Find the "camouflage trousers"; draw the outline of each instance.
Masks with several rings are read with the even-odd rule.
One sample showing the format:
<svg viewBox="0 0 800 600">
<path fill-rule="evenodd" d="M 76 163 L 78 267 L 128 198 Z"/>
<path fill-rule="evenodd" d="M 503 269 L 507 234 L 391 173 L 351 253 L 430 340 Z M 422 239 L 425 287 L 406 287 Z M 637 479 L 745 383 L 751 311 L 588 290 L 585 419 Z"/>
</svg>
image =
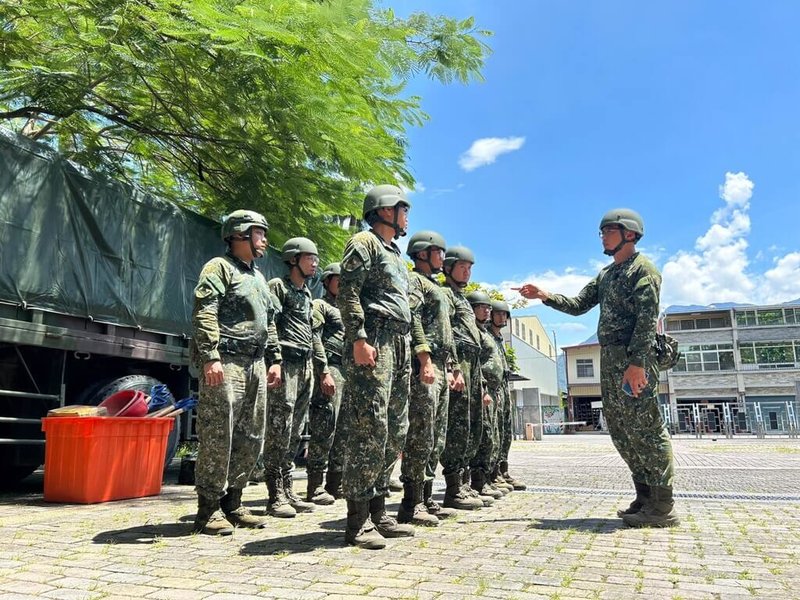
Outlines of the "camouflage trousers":
<svg viewBox="0 0 800 600">
<path fill-rule="evenodd" d="M 657 399 L 657 389 L 659 376 L 654 357 L 648 357 L 646 363 L 649 382 L 644 391 L 636 398 L 629 396 L 622 391 L 623 374 L 629 363 L 625 346 L 603 346 L 601 350 L 601 388 L 604 414 L 611 438 L 620 455 L 630 468 L 634 481 L 652 486 L 672 486 L 674 474 L 674 463 L 671 442 Z"/>
<path fill-rule="evenodd" d="M 343 464 L 342 447 L 342 437 L 335 435 L 338 416 L 339 417 L 344 379 L 340 365 L 329 364 L 329 370 L 336 387 L 334 395 L 330 396 L 323 395 L 317 382 L 309 407 L 309 431 L 310 437 L 308 449 L 307 468 L 309 472 L 323 472 L 327 467 L 330 471 L 341 472 Z"/>
<path fill-rule="evenodd" d="M 446 439 L 440 460 L 445 475 L 458 472 L 467 467 L 471 459 L 477 451 L 482 433 L 481 429 L 482 413 L 482 392 L 479 357 L 477 352 L 462 359 L 460 366 L 465 382 L 465 388 L 463 392 L 454 392 L 450 393 Z"/>
<path fill-rule="evenodd" d="M 492 398 L 492 403 L 488 406 L 482 407 L 481 440 L 477 452 L 470 462 L 470 469 L 479 469 L 487 473 L 491 472 L 495 463 L 499 447 L 499 417 L 502 413 L 501 405 L 504 399 L 501 385 L 488 387 L 487 392 Z"/>
<path fill-rule="evenodd" d="M 419 363 L 415 360 L 415 367 L 411 377 L 408 411 L 409 424 L 401 464 L 401 481 L 406 482 L 421 483 L 427 480 L 433 480 L 443 442 L 442 430 L 446 427 L 447 405 L 449 397 L 449 389 L 444 361 L 434 362 L 435 380 L 433 384 L 425 384 L 419 381 Z"/>
<path fill-rule="evenodd" d="M 345 452 L 342 484 L 344 497 L 358 502 L 370 500 L 374 497 L 388 495 L 389 478 L 404 444 L 408 427 L 408 405 L 410 366 L 409 336 L 379 326 L 367 331 L 369 344 L 377 349 L 376 365 L 372 367 L 356 365 L 353 361 L 352 345 L 345 349 L 344 363 L 345 381 L 339 425 L 344 442 Z"/>
<path fill-rule="evenodd" d="M 313 385 L 313 374 L 311 358 L 306 359 L 285 359 L 282 364 L 282 383 L 280 387 L 270 390 L 268 403 L 263 460 L 266 479 L 280 476 L 290 472 L 293 466 L 293 460 L 298 448 L 301 436 L 301 429 L 307 416 L 310 397 Z"/>
<path fill-rule="evenodd" d="M 503 398 L 498 417 L 499 431 L 499 442 L 497 455 L 493 463 L 507 462 L 513 436 L 513 414 L 512 397 L 507 382 L 505 382 L 502 389 L 503 394 Z"/>
<path fill-rule="evenodd" d="M 200 376 L 196 424 L 199 444 L 195 470 L 195 481 L 198 494 L 210 498 L 222 498 L 227 488 L 244 488 L 261 450 L 264 438 L 266 406 L 267 400 L 266 371 L 263 359 L 255 360 L 251 357 L 223 355 L 221 360 L 224 374 L 223 384 L 208 387 Z"/>
</svg>

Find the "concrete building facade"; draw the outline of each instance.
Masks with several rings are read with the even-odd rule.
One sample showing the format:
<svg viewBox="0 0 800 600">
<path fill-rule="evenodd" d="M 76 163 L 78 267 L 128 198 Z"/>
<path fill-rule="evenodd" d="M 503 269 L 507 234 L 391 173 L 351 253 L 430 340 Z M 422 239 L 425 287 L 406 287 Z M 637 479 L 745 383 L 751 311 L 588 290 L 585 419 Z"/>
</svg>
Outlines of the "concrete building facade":
<svg viewBox="0 0 800 600">
<path fill-rule="evenodd" d="M 511 346 L 516 356 L 519 377 L 512 379 L 510 385 L 513 406 L 516 407 L 514 418 L 515 433 L 520 436 L 525 436 L 525 423 L 534 424 L 534 431 L 546 434 L 554 434 L 563 433 L 564 412 L 561 403 L 556 365 L 555 346 L 536 316 L 512 317 L 509 324 L 503 331 L 505 343 Z"/>
<path fill-rule="evenodd" d="M 798 389 L 800 385 L 800 302 L 766 306 L 730 305 L 702 307 L 670 307 L 665 311 L 664 330 L 679 341 L 682 358 L 676 367 L 661 375 L 665 415 L 674 431 L 717 433 L 789 433 L 796 430 L 798 413 Z"/>
</svg>

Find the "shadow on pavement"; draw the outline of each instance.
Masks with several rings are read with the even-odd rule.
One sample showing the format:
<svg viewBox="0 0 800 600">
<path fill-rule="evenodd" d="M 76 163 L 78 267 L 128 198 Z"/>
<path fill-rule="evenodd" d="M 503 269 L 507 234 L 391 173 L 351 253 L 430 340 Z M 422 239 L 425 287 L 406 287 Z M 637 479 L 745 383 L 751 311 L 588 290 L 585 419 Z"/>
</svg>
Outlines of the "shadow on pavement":
<svg viewBox="0 0 800 600">
<path fill-rule="evenodd" d="M 145 525 L 124 529 L 101 532 L 94 536 L 93 543 L 100 544 L 152 544 L 163 538 L 187 537 L 192 534 L 192 525 L 183 523 L 167 523 L 161 524 Z"/>
<path fill-rule="evenodd" d="M 345 546 L 343 530 L 337 531 L 318 531 L 272 539 L 255 541 L 244 544 L 240 550 L 240 554 L 254 556 L 261 555 L 294 554 L 311 552 L 318 549 L 333 548 L 341 548 Z"/>
<path fill-rule="evenodd" d="M 328 530 L 337 530 L 343 532 L 346 528 L 346 517 L 339 519 L 335 520 L 321 521 L 318 525 L 321 529 Z"/>
<path fill-rule="evenodd" d="M 599 533 L 611 533 L 620 529 L 626 529 L 628 528 L 621 519 L 595 518 L 582 518 L 568 519 L 536 519 L 528 525 L 528 529 L 557 530 L 567 530 L 571 529 L 579 531 L 585 531 Z"/>
</svg>

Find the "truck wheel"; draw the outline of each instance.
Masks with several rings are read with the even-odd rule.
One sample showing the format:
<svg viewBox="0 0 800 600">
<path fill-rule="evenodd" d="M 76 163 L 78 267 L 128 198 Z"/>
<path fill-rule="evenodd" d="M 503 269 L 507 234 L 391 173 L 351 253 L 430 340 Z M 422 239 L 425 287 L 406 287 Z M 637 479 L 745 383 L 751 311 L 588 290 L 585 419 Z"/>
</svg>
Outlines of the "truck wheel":
<svg viewBox="0 0 800 600">
<path fill-rule="evenodd" d="M 131 390 L 136 391 L 142 391 L 149 394 L 153 386 L 161 384 L 159 380 L 149 376 L 141 375 L 129 375 L 97 384 L 90 385 L 81 397 L 80 404 L 96 406 L 109 396 L 119 391 Z M 164 469 L 169 466 L 177 451 L 179 443 L 181 422 L 180 418 L 176 418 L 174 426 L 169 435 L 167 442 Z"/>
<path fill-rule="evenodd" d="M 16 466 L 12 465 L 10 466 L 0 466 L 0 489 L 11 489 L 18 483 L 36 470 L 39 466 L 26 465 Z"/>
</svg>

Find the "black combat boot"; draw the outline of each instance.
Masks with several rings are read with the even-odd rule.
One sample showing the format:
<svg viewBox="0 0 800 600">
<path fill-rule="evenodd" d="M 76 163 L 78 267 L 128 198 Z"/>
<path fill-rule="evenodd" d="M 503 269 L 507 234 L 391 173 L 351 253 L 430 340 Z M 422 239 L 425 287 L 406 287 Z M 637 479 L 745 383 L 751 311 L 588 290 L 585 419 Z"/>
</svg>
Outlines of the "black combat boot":
<svg viewBox="0 0 800 600">
<path fill-rule="evenodd" d="M 478 497 L 473 497 L 465 492 L 462 486 L 462 478 L 460 472 L 445 474 L 446 488 L 443 504 L 444 507 L 460 510 L 475 510 L 483 507 L 483 503 Z"/>
<path fill-rule="evenodd" d="M 471 487 L 478 493 L 481 498 L 488 497 L 496 500 L 501 498 L 505 495 L 498 490 L 495 490 L 490 487 L 487 481 L 485 472 L 481 468 L 471 469 Z"/>
<path fill-rule="evenodd" d="M 325 491 L 327 492 L 336 499 L 344 498 L 342 490 L 342 471 L 334 471 L 328 470 L 326 477 Z"/>
<path fill-rule="evenodd" d="M 233 534 L 233 528 L 229 522 L 225 520 L 220 509 L 220 500 L 198 494 L 198 508 L 193 527 L 193 532 L 216 536 L 225 536 Z"/>
<path fill-rule="evenodd" d="M 624 515 L 623 520 L 626 524 L 632 527 L 652 527 L 656 528 L 677 526 L 680 522 L 674 507 L 673 492 L 671 487 L 659 486 L 650 486 L 650 497 L 646 499 L 643 506 L 640 511 L 630 514 Z"/>
<path fill-rule="evenodd" d="M 499 465 L 496 465 L 491 472 L 490 478 L 490 482 L 492 486 L 500 490 L 505 494 L 512 492 L 514 489 L 510 483 L 506 482 L 499 470 Z"/>
<path fill-rule="evenodd" d="M 268 475 L 266 478 L 266 483 L 268 491 L 267 514 L 274 517 L 281 518 L 292 518 L 296 516 L 296 511 L 291 505 L 283 489 L 283 479 L 279 476 Z"/>
<path fill-rule="evenodd" d="M 307 496 L 306 501 L 319 505 L 331 505 L 335 502 L 335 498 L 323 488 L 322 484 L 324 475 L 322 471 L 308 471 L 307 474 L 308 479 L 307 484 Z"/>
<path fill-rule="evenodd" d="M 408 537 L 414 536 L 414 530 L 413 526 L 406 524 L 400 524 L 386 512 L 385 505 L 385 496 L 376 496 L 369 501 L 369 510 L 372 522 L 375 526 L 379 534 L 385 538 Z"/>
<path fill-rule="evenodd" d="M 369 503 L 366 501 L 357 502 L 352 500 L 347 500 L 347 527 L 345 537 L 347 544 L 366 549 L 380 549 L 385 548 L 386 544 L 385 540 L 370 520 Z"/>
<path fill-rule="evenodd" d="M 228 522 L 235 527 L 254 528 L 264 528 L 268 522 L 254 515 L 241 503 L 242 493 L 242 489 L 234 488 L 229 488 L 220 502 L 220 506 Z"/>
<path fill-rule="evenodd" d="M 479 494 L 476 490 L 472 488 L 470 480 L 471 480 L 471 473 L 469 468 L 466 468 L 461 471 L 461 488 L 463 492 L 472 498 L 479 499 L 484 507 L 491 507 L 494 503 L 494 498 L 492 497 Z"/>
<path fill-rule="evenodd" d="M 636 497 L 627 509 L 621 509 L 617 511 L 617 516 L 621 518 L 625 515 L 633 514 L 639 512 L 643 507 L 646 501 L 650 496 L 650 486 L 646 484 L 635 481 L 633 481 L 636 492 Z"/>
<path fill-rule="evenodd" d="M 423 482 L 404 482 L 404 496 L 400 504 L 397 519 L 398 523 L 406 523 L 421 526 L 439 526 L 439 519 L 434 515 L 430 514 L 422 500 Z"/>
<path fill-rule="evenodd" d="M 512 485 L 513 489 L 518 491 L 525 490 L 527 486 L 521 481 L 516 479 L 509 474 L 509 466 L 508 461 L 501 461 L 500 466 L 500 472 L 506 482 Z"/>
<path fill-rule="evenodd" d="M 423 490 L 423 501 L 429 513 L 437 517 L 438 519 L 443 520 L 456 517 L 459 514 L 457 510 L 449 508 L 445 508 L 432 498 L 432 494 L 433 480 L 429 480 L 424 483 Z"/>
<path fill-rule="evenodd" d="M 293 485 L 293 477 L 291 471 L 282 476 L 284 492 L 289 501 L 290 504 L 297 513 L 303 513 L 312 512 L 316 509 L 313 503 L 304 501 L 294 492 Z"/>
</svg>

